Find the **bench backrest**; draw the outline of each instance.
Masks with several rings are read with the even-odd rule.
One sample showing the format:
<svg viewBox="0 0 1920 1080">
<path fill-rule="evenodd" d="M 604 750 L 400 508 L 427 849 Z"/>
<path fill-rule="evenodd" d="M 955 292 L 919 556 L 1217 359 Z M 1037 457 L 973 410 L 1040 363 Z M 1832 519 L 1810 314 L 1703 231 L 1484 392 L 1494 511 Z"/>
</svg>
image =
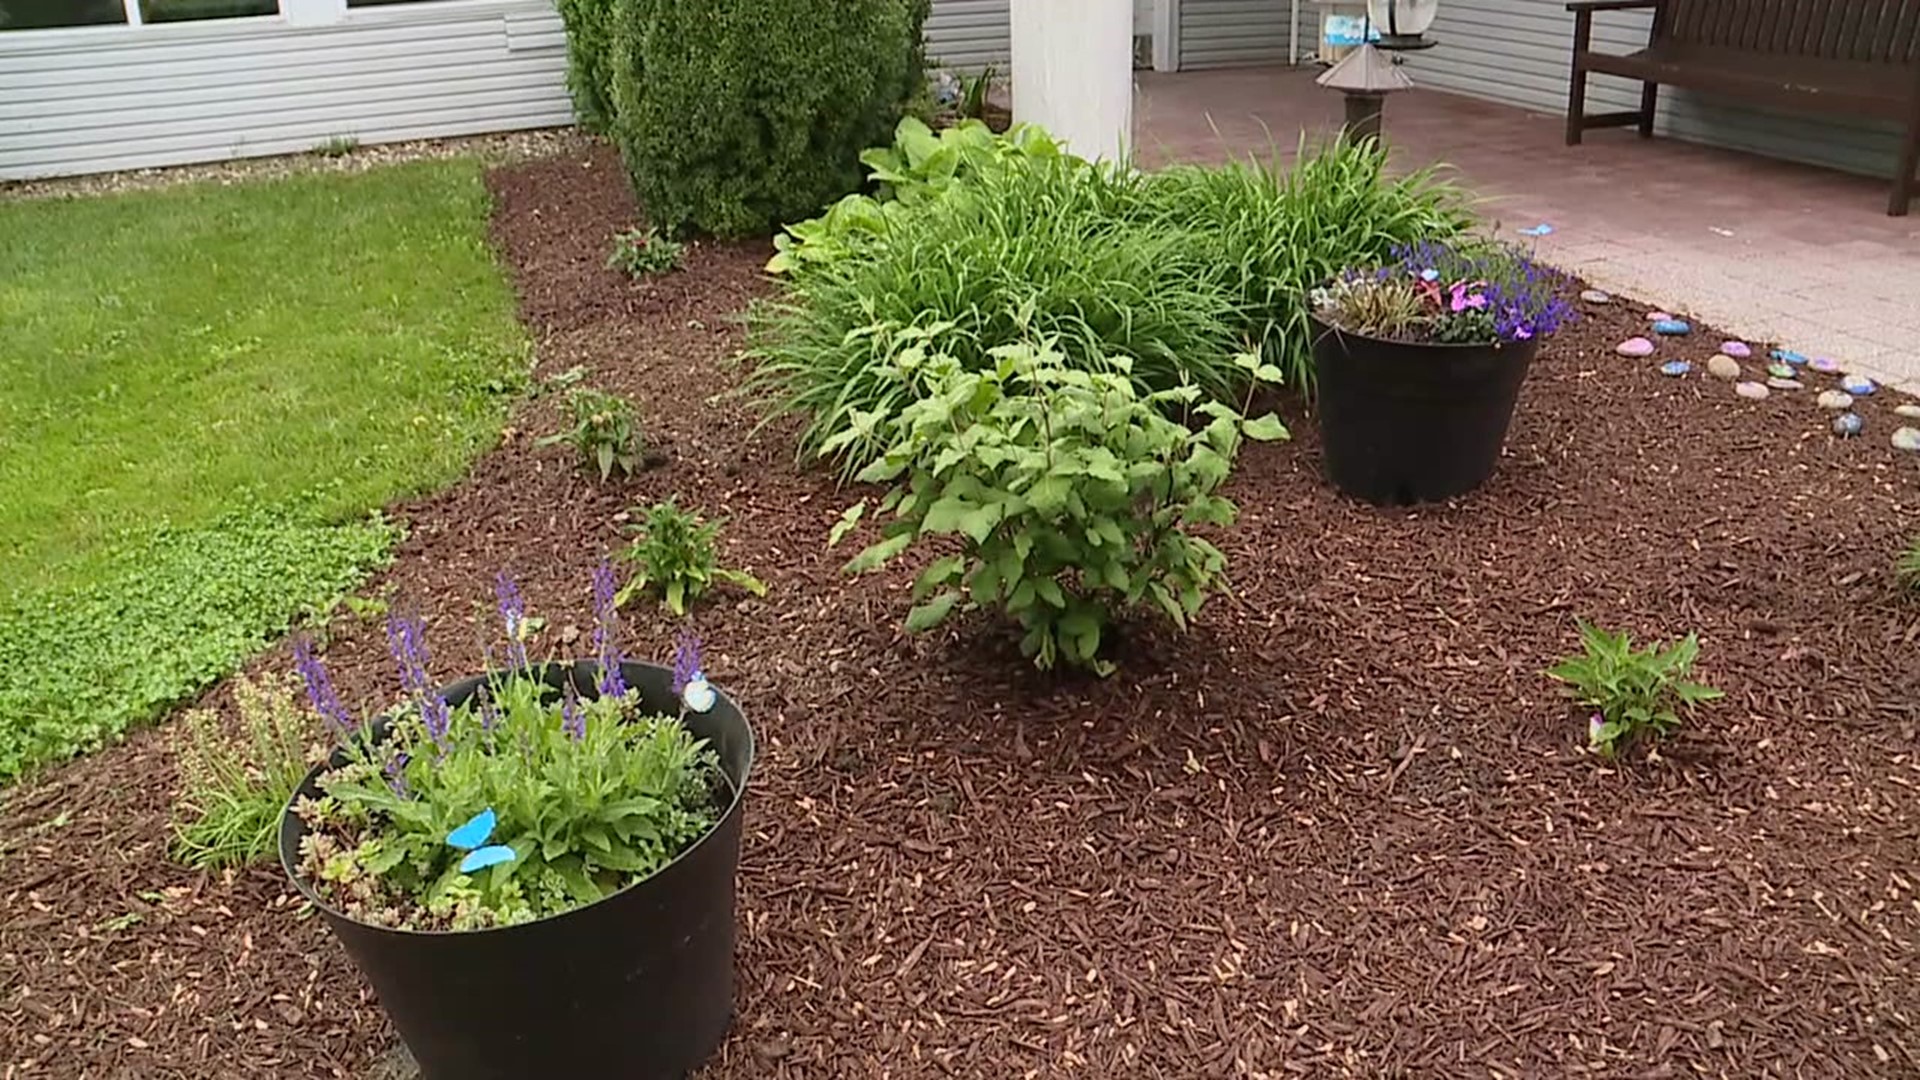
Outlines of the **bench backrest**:
<svg viewBox="0 0 1920 1080">
<path fill-rule="evenodd" d="M 1907 66 L 1920 65 L 1920 0 L 1663 0 L 1656 22 L 1654 39 L 1790 57 Z"/>
</svg>

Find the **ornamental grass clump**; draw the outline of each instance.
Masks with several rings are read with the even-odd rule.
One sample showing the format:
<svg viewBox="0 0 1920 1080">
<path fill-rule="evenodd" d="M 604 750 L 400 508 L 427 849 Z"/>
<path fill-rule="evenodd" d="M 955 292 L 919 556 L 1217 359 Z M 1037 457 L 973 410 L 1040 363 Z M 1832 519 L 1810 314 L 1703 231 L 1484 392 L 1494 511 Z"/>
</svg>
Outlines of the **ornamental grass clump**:
<svg viewBox="0 0 1920 1080">
<path fill-rule="evenodd" d="M 183 790 L 174 810 L 172 856 L 191 868 L 209 870 L 267 862 L 274 853 L 281 815 L 310 768 L 311 716 L 297 705 L 297 680 L 267 675 L 252 680 L 242 675 L 233 682 L 233 694 L 240 725 L 231 731 L 212 710 L 198 709 L 188 712 L 176 736 L 175 755 Z M 330 731 L 341 733 L 344 715 L 322 670 L 317 680 L 309 677 L 310 702 Z M 303 643 L 295 659 L 304 667 L 312 656 Z"/>
<path fill-rule="evenodd" d="M 881 537 L 847 565 L 853 573 L 878 568 L 925 539 L 943 551 L 917 578 L 907 629 L 929 630 L 956 612 L 980 608 L 998 611 L 1022 628 L 1021 651 L 1043 670 L 1062 664 L 1106 674 L 1114 665 L 1102 654 L 1115 620 L 1140 608 L 1158 610 L 1182 629 L 1224 582 L 1225 556 L 1195 529 L 1233 524 L 1238 508 L 1219 493 L 1243 439 L 1278 440 L 1288 433 L 1273 415 L 1253 419 L 1187 385 L 1141 394 L 1124 358 L 1111 358 L 1111 370 L 1085 371 L 1050 342 L 996 347 L 985 370 L 973 370 L 950 356 L 934 355 L 924 363 L 928 393 L 905 407 L 886 452 L 857 477 L 863 482 L 895 484 L 878 506 L 892 517 Z M 1235 361 L 1249 383 L 1278 383 L 1280 371 L 1247 353 Z M 856 526 L 867 508 L 864 501 L 850 508 L 832 534 L 835 543 Z M 882 419 L 876 411 L 858 415 L 843 439 L 858 438 Z"/>
<path fill-rule="evenodd" d="M 1569 280 L 1560 272 L 1535 261 L 1529 253 L 1507 245 L 1482 243 L 1460 245 L 1431 241 L 1396 247 L 1390 264 L 1371 269 L 1351 269 L 1311 295 L 1317 315 L 1342 331 L 1383 339 L 1428 344 L 1516 344 L 1549 337 L 1574 317 Z"/>
<path fill-rule="evenodd" d="M 690 734 L 680 717 L 646 713 L 622 679 L 613 570 L 604 564 L 594 575 L 596 686 L 590 696 L 558 688 L 525 662 L 528 619 L 517 589 L 503 576 L 498 587 L 510 667 L 490 674 L 469 699 L 452 704 L 431 684 L 422 624 L 417 619 L 391 618 L 387 634 L 406 702 L 376 723 L 345 727 L 317 661 L 302 670 L 331 725 L 345 737 L 332 765 L 317 778 L 321 797 L 297 799 L 294 810 L 308 830 L 300 846 L 297 872 L 329 905 L 363 923 L 412 930 L 470 930 L 528 922 L 598 901 L 660 870 L 715 826 L 725 783 L 714 751 Z M 700 669 L 696 643 L 683 641 L 676 664 L 689 674 L 673 688 L 688 708 L 705 712 L 716 700 Z"/>
</svg>

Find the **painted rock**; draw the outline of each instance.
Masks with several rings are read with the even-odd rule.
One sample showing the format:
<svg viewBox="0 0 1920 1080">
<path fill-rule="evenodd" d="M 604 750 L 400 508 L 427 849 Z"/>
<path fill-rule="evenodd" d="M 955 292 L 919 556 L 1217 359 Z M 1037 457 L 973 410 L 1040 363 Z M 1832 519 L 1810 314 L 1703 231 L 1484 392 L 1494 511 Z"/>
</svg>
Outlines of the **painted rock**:
<svg viewBox="0 0 1920 1080">
<path fill-rule="evenodd" d="M 1790 378 L 1794 377 L 1795 369 L 1789 365 L 1781 363 L 1770 364 L 1767 370 L 1770 375 L 1777 378 Z"/>
<path fill-rule="evenodd" d="M 1719 379 L 1730 381 L 1738 379 L 1741 374 L 1741 368 L 1738 362 L 1729 355 L 1717 354 L 1707 362 L 1707 368 L 1710 374 Z"/>
<path fill-rule="evenodd" d="M 1841 389 L 1856 396 L 1865 396 L 1874 393 L 1878 386 L 1872 380 L 1863 376 L 1850 374 L 1842 378 L 1840 384 Z"/>
<path fill-rule="evenodd" d="M 1895 413 L 1900 416 L 1910 418 L 1920 419 L 1920 404 L 1901 404 L 1894 409 Z"/>
<path fill-rule="evenodd" d="M 1831 358 L 1825 357 L 1816 357 L 1809 362 L 1809 366 L 1815 371 L 1826 374 L 1836 374 L 1840 369 L 1839 363 Z"/>
<path fill-rule="evenodd" d="M 1835 417 L 1831 426 L 1835 435 L 1844 438 L 1851 438 L 1860 434 L 1864 428 L 1864 421 L 1857 413 L 1847 412 Z"/>
<path fill-rule="evenodd" d="M 1595 289 L 1584 290 L 1580 295 L 1580 299 L 1588 303 L 1596 305 L 1605 305 L 1611 303 L 1613 299 L 1611 295 L 1603 291 Z"/>
<path fill-rule="evenodd" d="M 1691 325 L 1684 320 L 1674 319 L 1666 319 L 1654 322 L 1652 328 L 1655 333 L 1668 336 L 1682 336 L 1691 333 Z"/>
<path fill-rule="evenodd" d="M 1616 347 L 1616 351 L 1619 355 L 1631 358 L 1642 358 L 1652 355 L 1656 348 L 1652 341 L 1643 337 L 1635 337 L 1622 342 Z"/>
<path fill-rule="evenodd" d="M 1647 322 L 1659 322 L 1672 320 L 1675 317 L 1665 311 L 1652 311 L 1646 314 Z"/>
<path fill-rule="evenodd" d="M 1750 358 L 1752 354 L 1751 348 L 1745 343 L 1738 341 L 1729 341 L 1721 343 L 1720 352 L 1737 360 Z"/>
<path fill-rule="evenodd" d="M 1749 381 L 1737 382 L 1734 388 L 1737 395 L 1752 400 L 1765 400 L 1770 394 L 1770 390 L 1765 384 Z"/>
<path fill-rule="evenodd" d="M 1684 360 L 1674 360 L 1661 365 L 1660 372 L 1666 376 L 1679 377 L 1688 374 L 1692 369 L 1691 363 Z"/>
<path fill-rule="evenodd" d="M 1900 427 L 1894 431 L 1891 437 L 1891 444 L 1897 450 L 1908 452 L 1920 453 L 1920 430 L 1912 427 Z"/>
<path fill-rule="evenodd" d="M 1787 391 L 1802 389 L 1805 385 L 1798 380 L 1774 376 L 1767 380 L 1766 385 L 1773 389 Z"/>
<path fill-rule="evenodd" d="M 1851 395 L 1843 391 L 1831 390 L 1822 392 L 1815 401 L 1822 408 L 1837 411 L 1845 411 L 1851 409 L 1855 399 Z"/>
<path fill-rule="evenodd" d="M 1808 357 L 1798 352 L 1780 348 L 1775 348 L 1769 354 L 1769 358 L 1797 366 L 1808 364 Z"/>
</svg>

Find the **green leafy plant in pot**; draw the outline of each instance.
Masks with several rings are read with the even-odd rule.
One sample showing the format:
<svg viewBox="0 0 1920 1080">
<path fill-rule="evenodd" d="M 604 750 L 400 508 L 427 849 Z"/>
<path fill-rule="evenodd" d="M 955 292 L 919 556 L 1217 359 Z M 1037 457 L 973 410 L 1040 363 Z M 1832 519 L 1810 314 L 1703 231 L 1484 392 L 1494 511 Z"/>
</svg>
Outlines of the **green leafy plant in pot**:
<svg viewBox="0 0 1920 1080">
<path fill-rule="evenodd" d="M 604 563 L 594 574 L 595 657 L 572 662 L 531 663 L 526 646 L 533 624 L 514 584 L 502 576 L 497 588 L 507 636 L 505 668 L 435 689 L 428 678 L 423 625 L 416 619 L 390 618 L 387 634 L 406 700 L 398 710 L 362 725 L 340 701 L 318 657 L 302 649 L 300 666 L 310 701 L 339 743 L 331 758 L 308 775 L 281 818 L 279 849 L 286 872 L 361 967 L 426 1078 L 530 1078 L 550 1075 L 556 1061 L 590 1075 L 677 1077 L 695 1068 L 717 1048 L 731 1020 L 734 892 L 744 791 L 754 751 L 752 733 L 736 706 L 706 680 L 694 640 L 680 641 L 672 668 L 624 660 L 618 640 L 614 571 Z"/>
<path fill-rule="evenodd" d="M 1318 392 L 1317 409 L 1328 477 L 1342 491 L 1378 504 L 1403 504 L 1450 498 L 1476 489 L 1492 474 L 1529 366 L 1540 344 L 1573 316 L 1567 280 L 1526 253 L 1504 245 L 1424 242 L 1396 248 L 1385 266 L 1350 269 L 1311 295 L 1309 319 Z"/>
</svg>

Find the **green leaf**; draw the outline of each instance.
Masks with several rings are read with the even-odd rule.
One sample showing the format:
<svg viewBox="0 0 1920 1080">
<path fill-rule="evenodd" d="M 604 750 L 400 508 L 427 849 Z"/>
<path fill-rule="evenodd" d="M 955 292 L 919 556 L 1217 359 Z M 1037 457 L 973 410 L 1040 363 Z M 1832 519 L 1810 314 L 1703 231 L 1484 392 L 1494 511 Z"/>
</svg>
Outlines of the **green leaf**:
<svg viewBox="0 0 1920 1080">
<path fill-rule="evenodd" d="M 1258 418 L 1246 421 L 1242 429 L 1247 438 L 1259 441 L 1275 441 L 1288 439 L 1290 434 L 1278 417 L 1272 414 L 1267 414 Z"/>
<path fill-rule="evenodd" d="M 979 508 L 974 504 L 958 496 L 948 496 L 933 503 L 922 518 L 918 532 L 922 535 L 933 533 L 948 534 L 962 531 L 962 522 Z"/>
<path fill-rule="evenodd" d="M 845 573 L 854 574 L 869 572 L 882 566 L 907 548 L 914 539 L 913 534 L 904 532 L 884 539 L 864 549 L 843 567 Z"/>
<path fill-rule="evenodd" d="M 948 555 L 936 560 L 926 568 L 916 580 L 912 594 L 916 600 L 923 598 L 937 589 L 947 585 L 963 573 L 967 561 L 960 555 Z"/>
<path fill-rule="evenodd" d="M 927 602 L 911 609 L 906 621 L 906 627 L 909 632 L 923 632 L 936 626 L 948 616 L 960 598 L 960 593 L 950 590 L 941 593 Z"/>
<path fill-rule="evenodd" d="M 867 508 L 867 502 L 863 500 L 842 512 L 837 522 L 830 531 L 828 544 L 830 548 L 839 544 L 846 534 L 856 528 L 862 519 Z"/>
</svg>

